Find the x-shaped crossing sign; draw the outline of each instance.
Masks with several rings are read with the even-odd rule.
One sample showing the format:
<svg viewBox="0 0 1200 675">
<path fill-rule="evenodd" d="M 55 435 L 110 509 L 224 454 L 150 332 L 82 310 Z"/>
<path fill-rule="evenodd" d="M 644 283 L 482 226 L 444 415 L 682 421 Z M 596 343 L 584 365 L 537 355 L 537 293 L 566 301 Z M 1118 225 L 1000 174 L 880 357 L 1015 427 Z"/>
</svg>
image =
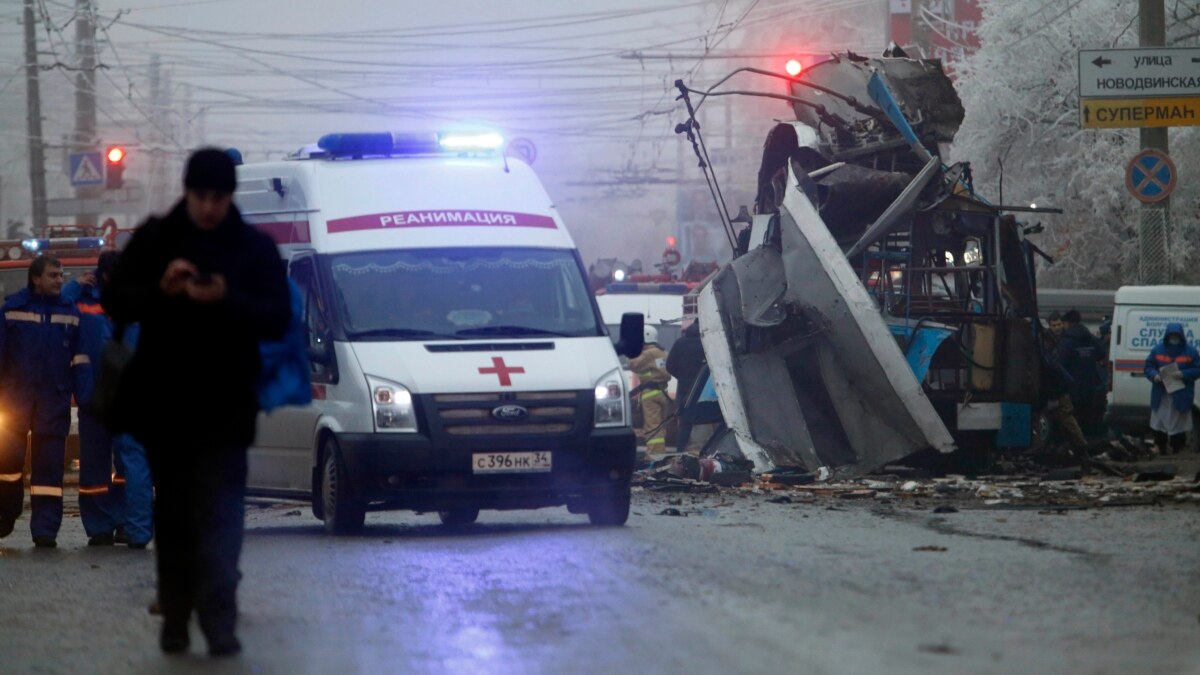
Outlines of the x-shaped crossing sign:
<svg viewBox="0 0 1200 675">
<path fill-rule="evenodd" d="M 1139 153 L 1128 164 L 1126 172 L 1126 185 L 1131 194 L 1140 201 L 1150 203 L 1161 201 L 1167 198 L 1175 188 L 1177 180 L 1177 170 L 1171 159 L 1164 153 L 1158 150 L 1148 149 Z"/>
</svg>

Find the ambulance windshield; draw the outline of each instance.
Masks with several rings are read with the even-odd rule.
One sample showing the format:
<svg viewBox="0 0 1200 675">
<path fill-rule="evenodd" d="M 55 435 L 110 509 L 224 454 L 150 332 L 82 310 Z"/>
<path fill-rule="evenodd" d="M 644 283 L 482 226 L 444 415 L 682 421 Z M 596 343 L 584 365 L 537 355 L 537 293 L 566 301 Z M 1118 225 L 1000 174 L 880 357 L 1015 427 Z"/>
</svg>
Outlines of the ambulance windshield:
<svg viewBox="0 0 1200 675">
<path fill-rule="evenodd" d="M 349 339 L 385 341 L 400 340 L 461 339 L 543 336 L 603 336 L 574 251 L 526 248 L 455 248 L 371 251 L 331 255 L 330 268 L 341 319 Z"/>
</svg>

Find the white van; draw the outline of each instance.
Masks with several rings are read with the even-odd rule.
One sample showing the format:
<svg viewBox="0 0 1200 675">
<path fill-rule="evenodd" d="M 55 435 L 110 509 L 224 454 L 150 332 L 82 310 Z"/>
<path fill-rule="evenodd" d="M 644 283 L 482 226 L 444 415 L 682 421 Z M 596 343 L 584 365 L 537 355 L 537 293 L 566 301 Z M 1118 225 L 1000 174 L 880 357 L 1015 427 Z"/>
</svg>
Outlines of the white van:
<svg viewBox="0 0 1200 675">
<path fill-rule="evenodd" d="M 646 325 L 652 326 L 657 330 L 659 346 L 668 352 L 682 333 L 683 313 L 683 294 L 687 292 L 689 285 L 681 283 L 656 283 L 652 284 L 616 283 L 608 286 L 605 292 L 596 296 L 602 318 L 610 330 L 615 330 L 625 313 L 642 313 Z M 657 288 L 667 288 L 669 292 L 655 292 Z M 648 291 L 638 287 L 650 287 Z"/>
<path fill-rule="evenodd" d="M 1162 342 L 1168 323 L 1182 323 L 1190 344 L 1200 348 L 1200 286 L 1125 286 L 1116 291 L 1110 352 L 1112 387 L 1108 415 L 1110 424 L 1123 431 L 1137 433 L 1146 431 L 1149 426 L 1151 385 L 1144 375 L 1144 362 L 1153 347 Z M 1199 390 L 1195 409 L 1200 411 L 1200 388 Z"/>
<path fill-rule="evenodd" d="M 616 350 L 601 320 L 576 248 L 542 185 L 527 165 L 494 152 L 503 140 L 494 134 L 455 135 L 335 134 L 283 161 L 240 166 L 235 200 L 245 219 L 273 236 L 287 259 L 290 277 L 301 291 L 314 366 L 312 406 L 280 409 L 260 417 L 256 442 L 250 450 L 249 491 L 262 496 L 306 496 L 330 533 L 351 533 L 362 529 L 365 511 L 384 509 L 436 510 L 447 525 L 473 523 L 480 509 L 533 508 L 564 504 L 598 524 L 623 524 L 628 516 L 635 443 L 618 355 L 641 352 L 642 316 L 625 316 Z"/>
</svg>

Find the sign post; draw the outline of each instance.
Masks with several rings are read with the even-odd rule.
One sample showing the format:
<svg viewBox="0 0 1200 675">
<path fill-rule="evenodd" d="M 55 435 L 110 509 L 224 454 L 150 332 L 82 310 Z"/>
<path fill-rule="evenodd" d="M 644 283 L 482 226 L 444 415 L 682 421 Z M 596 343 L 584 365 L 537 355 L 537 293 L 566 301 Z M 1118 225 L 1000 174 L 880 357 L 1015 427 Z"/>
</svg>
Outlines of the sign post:
<svg viewBox="0 0 1200 675">
<path fill-rule="evenodd" d="M 1200 126 L 1200 48 L 1165 48 L 1165 6 L 1163 0 L 1138 0 L 1139 48 L 1082 50 L 1078 52 L 1081 127 L 1086 128 L 1139 128 L 1142 152 L 1131 160 L 1126 173 L 1126 187 L 1142 202 L 1139 235 L 1139 283 L 1150 285 L 1171 283 L 1171 269 L 1168 252 L 1169 214 L 1169 196 L 1177 180 L 1176 170 L 1169 158 L 1169 126 Z"/>
<path fill-rule="evenodd" d="M 1081 122 L 1084 128 L 1156 128 L 1176 126 L 1200 126 L 1200 48 L 1138 48 L 1119 49 L 1079 50 L 1078 55 Z"/>
</svg>

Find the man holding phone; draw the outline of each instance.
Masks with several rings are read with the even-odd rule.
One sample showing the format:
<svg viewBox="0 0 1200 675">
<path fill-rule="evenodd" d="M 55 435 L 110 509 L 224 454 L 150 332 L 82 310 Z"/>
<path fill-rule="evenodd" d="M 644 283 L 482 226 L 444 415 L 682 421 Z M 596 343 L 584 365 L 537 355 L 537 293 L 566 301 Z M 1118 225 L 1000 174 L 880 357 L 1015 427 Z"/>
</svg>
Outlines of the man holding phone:
<svg viewBox="0 0 1200 675">
<path fill-rule="evenodd" d="M 272 240 L 245 223 L 231 200 L 237 183 L 233 161 L 221 150 L 203 149 L 190 156 L 184 180 L 185 196 L 165 217 L 150 220 L 137 229 L 122 255 L 101 301 L 114 320 L 142 324 L 138 347 L 123 376 L 117 398 L 118 415 L 127 429 L 146 446 L 156 489 L 155 535 L 163 625 L 159 644 L 166 653 L 179 653 L 188 649 L 190 616 L 194 608 L 212 656 L 233 655 L 242 649 L 235 635 L 238 566 L 243 532 L 246 451 L 255 436 L 260 341 L 281 339 L 290 321 L 290 306 L 285 267 Z"/>
</svg>

